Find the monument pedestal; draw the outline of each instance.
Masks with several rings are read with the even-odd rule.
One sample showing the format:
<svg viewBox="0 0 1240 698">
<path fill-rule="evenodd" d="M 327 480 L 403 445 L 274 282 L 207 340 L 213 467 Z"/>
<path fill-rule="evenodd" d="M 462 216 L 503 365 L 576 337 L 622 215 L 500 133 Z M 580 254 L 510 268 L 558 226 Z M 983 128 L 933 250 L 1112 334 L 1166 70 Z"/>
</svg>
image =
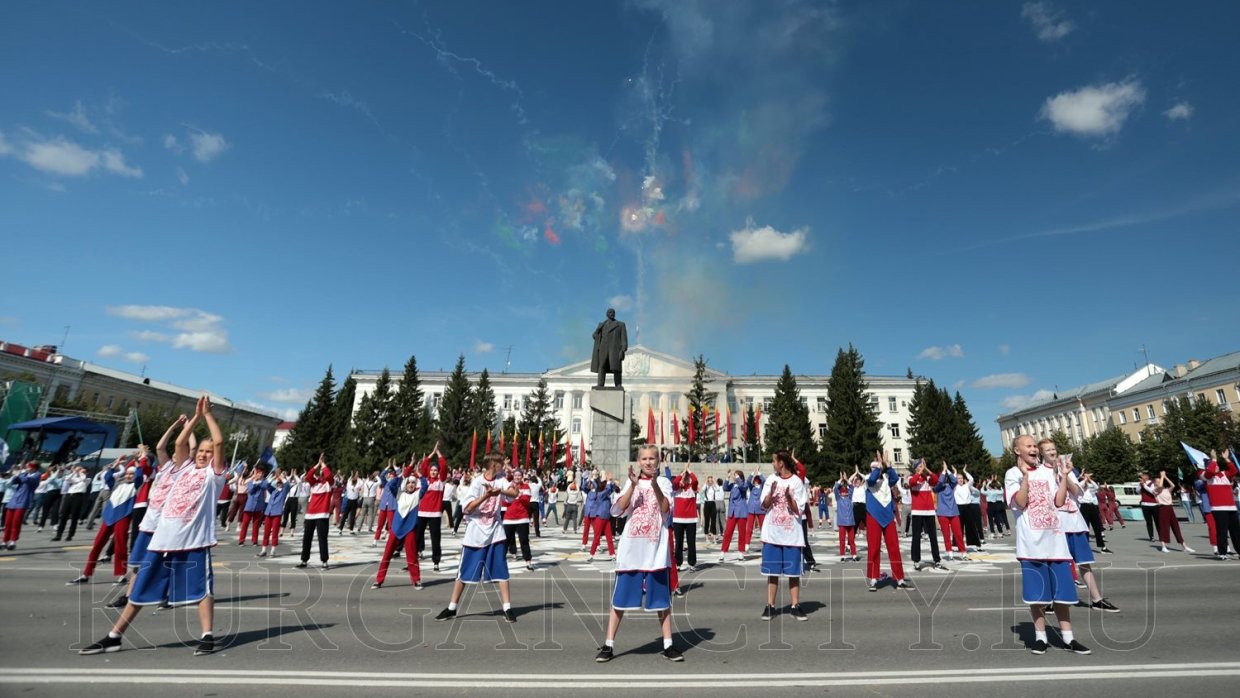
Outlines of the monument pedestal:
<svg viewBox="0 0 1240 698">
<path fill-rule="evenodd" d="M 609 471 L 616 477 L 621 479 L 627 471 L 627 466 L 630 461 L 631 431 L 631 417 L 626 392 L 621 388 L 596 388 L 591 389 L 590 404 L 592 412 L 591 445 L 592 451 L 591 460 L 593 466 L 601 471 Z"/>
</svg>

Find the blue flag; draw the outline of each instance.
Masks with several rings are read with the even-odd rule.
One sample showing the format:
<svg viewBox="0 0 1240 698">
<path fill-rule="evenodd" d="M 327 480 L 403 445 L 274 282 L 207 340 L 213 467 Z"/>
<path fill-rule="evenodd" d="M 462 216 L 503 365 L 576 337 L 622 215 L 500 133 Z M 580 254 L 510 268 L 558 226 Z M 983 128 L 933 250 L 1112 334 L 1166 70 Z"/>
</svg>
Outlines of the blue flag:
<svg viewBox="0 0 1240 698">
<path fill-rule="evenodd" d="M 1181 445 L 1189 459 L 1192 461 L 1196 469 L 1201 469 L 1205 468 L 1210 459 L 1208 455 L 1203 452 L 1192 447 L 1181 441 Z"/>
<path fill-rule="evenodd" d="M 271 447 L 267 447 L 262 453 L 260 457 L 260 462 L 265 462 L 270 464 L 273 469 L 278 467 L 277 460 Z"/>
</svg>

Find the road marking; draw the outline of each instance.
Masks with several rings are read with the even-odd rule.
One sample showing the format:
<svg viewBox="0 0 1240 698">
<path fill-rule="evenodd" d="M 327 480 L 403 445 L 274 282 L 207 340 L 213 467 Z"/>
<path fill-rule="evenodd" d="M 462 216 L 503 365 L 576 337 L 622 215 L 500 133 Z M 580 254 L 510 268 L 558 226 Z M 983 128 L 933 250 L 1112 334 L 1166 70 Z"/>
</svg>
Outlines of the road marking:
<svg viewBox="0 0 1240 698">
<path fill-rule="evenodd" d="M 1113 665 L 1076 668 L 1058 667 L 1052 672 L 1028 666 L 989 669 L 902 671 L 851 672 L 843 677 L 838 673 L 805 673 L 776 677 L 726 673 L 696 674 L 574 674 L 551 677 L 541 674 L 497 674 L 469 677 L 468 688 L 522 689 L 567 688 L 708 688 L 815 687 L 911 685 L 932 681 L 941 684 L 962 684 L 1007 681 L 1143 680 L 1240 676 L 1240 663 L 1208 663 Z M 263 685 L 315 687 L 382 687 L 463 688 L 466 681 L 458 674 L 398 673 L 376 678 L 374 672 L 289 671 L 211 670 L 144 669 L 79 667 L 0 669 L 0 684 L 162 684 Z"/>
</svg>

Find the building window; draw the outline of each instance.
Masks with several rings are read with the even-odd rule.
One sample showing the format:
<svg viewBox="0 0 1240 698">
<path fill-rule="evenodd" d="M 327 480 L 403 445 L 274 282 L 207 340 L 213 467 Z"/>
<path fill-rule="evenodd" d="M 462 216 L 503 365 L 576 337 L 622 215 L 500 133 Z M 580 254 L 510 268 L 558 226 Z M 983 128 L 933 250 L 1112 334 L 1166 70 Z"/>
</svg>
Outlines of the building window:
<svg viewBox="0 0 1240 698">
<path fill-rule="evenodd" d="M 574 409 L 581 409 L 583 405 L 583 396 L 580 394 L 574 394 L 573 398 L 572 405 Z"/>
<path fill-rule="evenodd" d="M 877 411 L 879 404 L 879 397 L 875 394 L 870 394 L 869 398 L 871 406 Z"/>
<path fill-rule="evenodd" d="M 437 411 L 440 403 L 441 395 L 440 393 L 433 393 L 432 398 L 431 405 L 432 411 Z"/>
<path fill-rule="evenodd" d="M 581 433 L 581 418 L 573 418 L 571 426 L 571 433 L 575 435 Z"/>
<path fill-rule="evenodd" d="M 818 424 L 818 434 L 820 442 L 824 442 L 827 436 L 827 424 Z"/>
<path fill-rule="evenodd" d="M 512 395 L 506 394 L 504 397 L 503 405 L 503 409 L 508 410 L 512 408 Z"/>
<path fill-rule="evenodd" d="M 773 403 L 773 398 L 769 397 L 764 397 L 762 403 L 762 408 L 764 412 L 770 412 L 771 407 Z"/>
<path fill-rule="evenodd" d="M 114 402 L 114 396 L 109 396 L 106 408 L 110 410 L 113 408 Z"/>
<path fill-rule="evenodd" d="M 1163 416 L 1168 414 L 1168 401 L 1163 399 L 1162 404 L 1162 412 Z"/>
<path fill-rule="evenodd" d="M 903 462 L 902 449 L 898 448 L 892 450 L 893 459 L 894 464 L 902 464 Z"/>
<path fill-rule="evenodd" d="M 828 398 L 824 397 L 817 397 L 817 411 L 820 413 L 826 413 L 828 406 Z"/>
<path fill-rule="evenodd" d="M 93 394 L 92 402 L 92 406 L 98 406 L 99 402 L 99 396 L 100 398 L 98 391 Z"/>
<path fill-rule="evenodd" d="M 559 391 L 555 393 L 554 405 L 554 409 L 559 410 L 563 409 L 564 405 L 564 393 Z"/>
<path fill-rule="evenodd" d="M 1223 405 L 1227 404 L 1225 393 L 1224 389 L 1217 389 L 1216 394 L 1217 400 L 1219 405 Z"/>
<path fill-rule="evenodd" d="M 1138 438 L 1138 442 L 1140 443 L 1144 441 L 1144 431 L 1142 431 L 1137 434 Z M 1122 414 L 1121 412 L 1121 416 L 1122 418 Z"/>
<path fill-rule="evenodd" d="M 802 406 L 808 408 L 808 398 L 802 395 L 799 399 Z"/>
<path fill-rule="evenodd" d="M 889 429 L 890 433 L 893 439 L 900 439 L 900 427 L 899 423 L 889 423 Z"/>
<path fill-rule="evenodd" d="M 1141 418 L 1140 417 L 1140 413 L 1139 408 L 1134 407 L 1132 411 L 1132 418 L 1134 423 L 1139 422 Z"/>
<path fill-rule="evenodd" d="M 1202 402 L 1204 402 L 1207 400 L 1206 395 L 1204 392 L 1198 394 L 1198 400 Z"/>
<path fill-rule="evenodd" d="M 898 411 L 897 406 L 897 397 L 889 397 L 888 402 L 889 412 L 893 412 L 893 413 Z"/>
<path fill-rule="evenodd" d="M 1147 406 L 1147 413 L 1149 420 L 1154 421 L 1156 417 L 1154 406 L 1152 404 Z"/>
</svg>

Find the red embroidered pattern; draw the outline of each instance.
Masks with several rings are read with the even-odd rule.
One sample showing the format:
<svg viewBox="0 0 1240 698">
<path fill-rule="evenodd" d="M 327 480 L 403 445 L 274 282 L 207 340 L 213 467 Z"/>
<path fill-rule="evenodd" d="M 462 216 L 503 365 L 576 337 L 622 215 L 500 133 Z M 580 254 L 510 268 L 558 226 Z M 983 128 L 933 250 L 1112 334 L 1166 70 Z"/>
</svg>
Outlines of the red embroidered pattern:
<svg viewBox="0 0 1240 698">
<path fill-rule="evenodd" d="M 780 483 L 775 483 L 772 487 L 772 510 L 767 514 L 772 526 L 790 532 L 794 526 L 799 528 L 799 519 L 794 517 L 786 499 L 786 494 L 790 488 Z"/>
<path fill-rule="evenodd" d="M 1028 487 L 1028 500 L 1024 515 L 1029 518 L 1031 528 L 1035 530 L 1059 530 L 1059 520 L 1051 493 L 1051 483 L 1045 480 L 1030 480 Z"/>
<path fill-rule="evenodd" d="M 208 468 L 194 468 L 179 478 L 173 487 L 162 513 L 164 518 L 177 519 L 188 521 L 192 519 L 197 512 L 207 480 L 206 475 Z"/>
<path fill-rule="evenodd" d="M 658 540 L 662 528 L 661 524 L 662 516 L 658 502 L 650 488 L 638 488 L 633 495 L 635 502 L 628 522 L 625 527 L 625 534 L 637 538 L 643 538 L 652 541 Z"/>
<path fill-rule="evenodd" d="M 186 467 L 189 467 L 190 462 L 188 461 L 180 467 L 171 464 L 160 471 L 149 493 L 148 500 L 148 505 L 158 511 L 162 506 L 175 482 L 175 475 Z"/>
</svg>

